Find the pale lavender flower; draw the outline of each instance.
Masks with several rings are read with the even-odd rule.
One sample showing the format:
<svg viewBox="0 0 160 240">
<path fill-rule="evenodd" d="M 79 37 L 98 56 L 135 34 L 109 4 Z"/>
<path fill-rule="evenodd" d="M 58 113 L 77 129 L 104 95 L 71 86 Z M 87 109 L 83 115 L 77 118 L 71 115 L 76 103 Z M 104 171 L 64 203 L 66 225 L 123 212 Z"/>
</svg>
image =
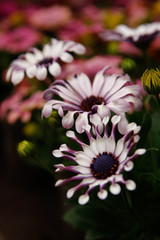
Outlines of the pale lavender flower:
<svg viewBox="0 0 160 240">
<path fill-rule="evenodd" d="M 160 32 L 160 22 L 152 22 L 154 23 L 150 23 L 142 24 L 135 28 L 131 28 L 123 24 L 117 26 L 115 29 L 111 30 L 106 30 L 100 34 L 101 38 L 107 41 L 115 41 L 113 40 L 122 41 L 129 41 L 136 45 L 145 44 L 143 43 L 148 43 L 156 37 Z"/>
<path fill-rule="evenodd" d="M 35 77 L 40 80 L 42 80 L 46 79 L 47 75 L 47 70 L 53 76 L 58 76 L 61 72 L 61 67 L 59 63 L 58 64 L 58 60 L 60 60 L 67 63 L 72 62 L 73 58 L 73 56 L 68 52 L 73 52 L 79 54 L 84 54 L 85 50 L 85 48 L 82 44 L 74 42 L 75 41 L 60 41 L 56 39 L 52 39 L 50 43 L 46 44 L 40 52 L 40 50 L 36 48 L 32 48 L 31 51 L 19 56 L 18 59 L 14 60 L 11 64 L 7 72 L 7 73 L 6 77 L 8 81 L 11 78 L 12 83 L 15 85 L 21 82 L 26 74 L 28 78 L 32 78 Z"/>
<path fill-rule="evenodd" d="M 55 164 L 56 172 L 60 172 L 64 170 L 69 171 L 76 173 L 77 174 L 66 179 L 61 179 L 57 181 L 55 185 L 57 186 L 71 181 L 75 181 L 79 180 L 78 184 L 71 188 L 67 192 L 67 198 L 71 198 L 75 193 L 75 192 L 84 187 L 88 186 L 86 192 L 79 197 L 78 201 L 80 205 L 86 204 L 89 200 L 89 194 L 95 187 L 99 186 L 99 190 L 97 194 L 99 198 L 103 200 L 107 197 L 108 193 L 107 188 L 111 193 L 116 195 L 120 193 L 121 189 L 120 184 L 124 184 L 128 190 L 133 190 L 137 187 L 133 180 L 125 180 L 123 176 L 123 172 L 132 170 L 134 165 L 132 161 L 134 158 L 145 153 L 147 151 L 144 149 L 137 149 L 133 154 L 131 151 L 140 138 L 138 134 L 141 128 L 141 127 L 136 125 L 134 122 L 127 124 L 126 129 L 127 129 L 126 133 L 117 139 L 117 124 L 121 121 L 121 116 L 116 115 L 111 118 L 112 125 L 111 130 L 109 135 L 108 130 L 109 117 L 105 117 L 103 121 L 104 131 L 101 135 L 97 128 L 94 124 L 94 136 L 91 132 L 89 126 L 85 130 L 89 140 L 89 144 L 84 143 L 77 137 L 73 131 L 69 131 L 65 134 L 71 138 L 75 141 L 81 145 L 82 151 L 76 151 L 69 148 L 66 144 L 62 144 L 59 149 L 53 151 L 53 155 L 58 158 L 60 157 L 70 159 L 74 164 L 70 166 L 62 164 Z"/>
<path fill-rule="evenodd" d="M 94 121 L 94 115 L 96 118 L 97 114 L 102 120 L 106 115 L 110 116 L 110 110 L 119 115 L 124 115 L 124 113 L 133 110 L 140 110 L 142 106 L 141 95 L 141 90 L 140 86 L 131 83 L 130 77 L 128 75 L 114 74 L 108 75 L 104 72 L 110 67 L 106 67 L 98 72 L 95 76 L 93 83 L 92 84 L 90 80 L 86 74 L 82 73 L 78 75 L 67 81 L 62 80 L 58 80 L 54 81 L 48 89 L 44 93 L 44 99 L 49 101 L 44 105 L 42 112 L 42 116 L 48 117 L 52 114 L 52 109 L 58 109 L 59 115 L 63 117 L 62 122 L 63 127 L 68 129 L 72 127 L 74 123 L 74 116 L 78 116 L 75 122 L 76 130 L 80 133 L 84 131 L 83 127 L 88 125 L 88 121 Z M 63 100 L 51 99 L 57 95 Z M 122 118 L 125 120 L 125 117 Z M 123 129 L 120 130 L 123 132 Z"/>
</svg>

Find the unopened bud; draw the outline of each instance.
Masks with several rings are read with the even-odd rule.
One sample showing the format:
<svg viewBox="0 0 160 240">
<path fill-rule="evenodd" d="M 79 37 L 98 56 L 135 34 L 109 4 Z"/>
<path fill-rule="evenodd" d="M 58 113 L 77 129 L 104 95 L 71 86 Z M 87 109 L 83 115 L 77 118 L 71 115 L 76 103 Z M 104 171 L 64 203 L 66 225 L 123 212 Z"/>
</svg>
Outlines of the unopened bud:
<svg viewBox="0 0 160 240">
<path fill-rule="evenodd" d="M 143 73 L 142 77 L 141 77 L 144 90 L 149 94 L 151 94 L 156 95 L 160 93 L 160 72 L 157 68 L 156 70 L 152 69 L 148 69 Z"/>
<path fill-rule="evenodd" d="M 124 58 L 121 64 L 121 66 L 125 73 L 126 71 L 126 73 L 129 72 L 130 72 L 134 70 L 136 66 L 136 65 L 135 61 L 129 58 L 125 58 L 125 60 Z"/>
<path fill-rule="evenodd" d="M 56 127 L 54 126 L 59 127 L 61 126 L 61 120 L 59 115 L 57 111 L 55 110 L 53 111 L 52 112 L 52 113 L 48 119 L 48 121 L 50 125 Z"/>
<path fill-rule="evenodd" d="M 20 156 L 23 157 L 29 157 L 33 156 L 34 152 L 34 148 L 35 150 L 33 143 L 32 143 L 28 141 L 24 140 L 18 144 L 17 150 Z"/>
</svg>

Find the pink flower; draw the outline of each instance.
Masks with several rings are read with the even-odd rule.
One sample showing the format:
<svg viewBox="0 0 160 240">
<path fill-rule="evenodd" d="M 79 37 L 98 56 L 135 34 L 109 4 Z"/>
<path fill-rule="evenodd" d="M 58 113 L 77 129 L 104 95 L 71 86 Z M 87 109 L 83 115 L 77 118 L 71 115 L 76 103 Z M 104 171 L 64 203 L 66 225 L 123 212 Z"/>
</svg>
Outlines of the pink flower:
<svg viewBox="0 0 160 240">
<path fill-rule="evenodd" d="M 75 68 L 76 70 L 76 74 L 80 74 L 82 72 L 88 75 L 88 77 L 93 78 L 98 71 L 99 71 L 106 66 L 109 65 L 112 67 L 108 69 L 108 74 L 119 73 L 123 73 L 123 71 L 119 66 L 122 60 L 121 56 L 115 56 L 109 55 L 105 56 L 101 55 L 97 55 L 97 56 L 90 58 L 92 59 L 80 60 L 76 60 L 71 63 L 72 64 L 66 65 L 65 64 L 63 71 L 59 77 L 60 78 L 68 78 L 72 77 L 75 73 Z"/>
<path fill-rule="evenodd" d="M 6 1 L 1 1 L 0 4 L 0 17 L 5 17 L 9 15 L 18 9 L 18 3 L 17 5 L 16 1 L 12 0 L 4 0 Z"/>
<path fill-rule="evenodd" d="M 42 92 L 40 91 L 35 92 L 32 94 L 27 98 L 26 98 L 28 95 L 29 93 L 30 95 L 31 87 L 27 82 L 23 81 L 16 89 L 15 87 L 13 94 L 3 101 L 0 105 L 0 117 L 1 119 L 5 119 L 11 124 L 15 123 L 17 120 L 21 120 L 23 122 L 27 122 L 31 119 L 32 113 L 33 110 L 38 109 L 42 109 L 44 103 L 42 95 Z"/>
<path fill-rule="evenodd" d="M 85 41 L 85 38 L 93 41 L 93 43 L 95 39 L 93 38 L 96 38 L 98 33 L 102 32 L 103 28 L 103 24 L 101 22 L 97 22 L 90 24 L 85 23 L 82 19 L 72 19 L 71 21 L 59 30 L 57 34 L 60 39 L 66 40 L 70 39 L 75 41 L 79 41 L 84 39 Z M 88 41 L 86 39 L 86 45 Z M 93 36 L 94 34 L 95 36 L 95 37 Z"/>
<path fill-rule="evenodd" d="M 31 16 L 27 16 L 30 18 L 28 19 L 31 24 L 39 29 L 46 30 L 51 30 L 56 29 L 63 26 L 70 20 L 71 16 L 71 12 L 69 8 L 65 6 L 59 5 L 52 5 L 52 6 L 44 8 L 40 8 L 40 9 L 35 11 Z"/>
<path fill-rule="evenodd" d="M 157 60 L 155 61 L 159 61 L 157 62 L 160 63 L 160 36 L 159 36 L 153 40 L 150 45 L 148 49 L 148 53 L 153 57 Z"/>
<path fill-rule="evenodd" d="M 84 23 L 83 22 L 83 21 L 75 19 L 72 19 L 72 20 L 58 31 L 58 37 L 63 40 L 67 40 L 70 39 L 76 41 L 78 41 L 81 37 L 82 36 L 88 33 L 88 26 Z"/>
<path fill-rule="evenodd" d="M 120 42 L 118 48 L 119 52 L 126 55 L 140 57 L 142 54 L 140 50 L 140 48 L 139 50 L 136 46 L 129 42 L 125 41 L 124 42 Z"/>
<path fill-rule="evenodd" d="M 110 110 L 117 114 L 124 115 L 124 113 L 129 111 L 134 108 L 135 110 L 139 110 L 142 106 L 141 95 L 141 88 L 137 85 L 132 85 L 130 82 L 130 77 L 127 75 L 115 74 L 109 75 L 105 74 L 106 70 L 110 67 L 106 67 L 98 72 L 95 76 L 93 83 L 92 84 L 90 80 L 86 74 L 82 73 L 74 77 L 67 81 L 61 80 L 55 80 L 51 85 L 44 93 L 44 99 L 49 101 L 44 105 L 42 112 L 42 116 L 48 117 L 52 114 L 52 109 L 57 109 L 59 113 L 62 117 L 62 123 L 63 127 L 68 129 L 72 127 L 74 123 L 74 116 L 78 115 L 75 124 L 76 130 L 80 133 L 84 131 L 83 127 L 88 125 L 88 116 L 91 122 L 96 122 L 100 117 L 103 121 L 104 116 L 110 116 Z M 63 100 L 56 100 L 51 98 L 55 95 L 57 95 Z M 121 131 L 125 131 L 125 129 L 121 129 Z"/>
<path fill-rule="evenodd" d="M 86 6 L 85 6 L 81 9 L 80 14 L 80 18 L 83 19 L 90 24 L 99 23 L 103 21 L 103 14 L 101 9 L 96 7 L 95 5 L 91 4 Z"/>
<path fill-rule="evenodd" d="M 127 17 L 126 21 L 129 26 L 135 27 L 139 24 L 143 23 L 147 18 L 148 16 L 149 8 L 146 3 L 147 2 L 136 0 L 132 1 L 128 1 L 126 9 L 126 13 Z"/>
<path fill-rule="evenodd" d="M 2 33 L 1 37 L 0 38 L 0 49 L 3 50 L 7 51 L 11 53 L 19 53 L 25 51 L 30 47 L 33 46 L 39 42 L 40 42 L 41 38 L 41 34 L 37 31 L 29 27 L 25 26 L 23 27 L 19 27 L 13 30 L 11 30 L 7 32 Z"/>
</svg>

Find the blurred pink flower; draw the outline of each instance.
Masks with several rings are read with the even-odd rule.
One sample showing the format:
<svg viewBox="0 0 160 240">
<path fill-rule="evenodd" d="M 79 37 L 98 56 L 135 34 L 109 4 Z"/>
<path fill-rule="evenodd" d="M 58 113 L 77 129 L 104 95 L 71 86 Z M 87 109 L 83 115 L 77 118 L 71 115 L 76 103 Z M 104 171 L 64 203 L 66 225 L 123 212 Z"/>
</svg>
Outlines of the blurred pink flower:
<svg viewBox="0 0 160 240">
<path fill-rule="evenodd" d="M 95 38 L 92 35 L 96 35 L 96 36 L 101 32 L 102 32 L 104 28 L 102 23 L 96 22 L 98 23 L 93 23 L 92 25 L 88 25 L 84 22 L 82 20 L 74 19 L 74 20 L 72 19 L 68 24 L 61 28 L 60 29 L 57 34 L 58 34 L 58 37 L 63 40 L 70 40 L 68 39 L 75 41 L 79 41 L 84 38 L 86 38 L 86 40 L 85 44 L 87 45 L 88 42 L 90 42 L 90 38 L 87 37 L 85 37 L 90 35 L 92 36 L 91 38 L 93 42 Z"/>
<path fill-rule="evenodd" d="M 24 27 L 19 27 L 13 30 L 6 32 L 2 33 L 1 37 L 0 38 L 0 50 L 4 50 L 9 52 L 12 53 L 19 53 L 27 50 L 28 48 L 33 46 L 39 42 L 40 42 L 41 38 L 41 34 L 37 31 L 27 26 L 22 26 Z"/>
<path fill-rule="evenodd" d="M 28 82 L 23 81 L 20 85 L 15 88 L 14 89 L 13 94 L 4 100 L 0 105 L 0 118 L 2 119 L 6 119 L 7 122 L 11 124 L 13 124 L 18 120 L 20 120 L 25 123 L 26 122 L 28 122 L 31 118 L 33 109 L 42 109 L 43 105 L 44 105 L 44 101 L 42 97 L 42 92 L 40 91 L 35 92 L 32 94 L 27 98 L 26 98 L 30 92 L 31 87 Z"/>
<path fill-rule="evenodd" d="M 96 22 L 102 22 L 103 18 L 103 14 L 101 9 L 96 7 L 95 5 L 91 4 L 89 5 L 88 5 L 81 9 L 80 14 L 80 18 L 85 20 L 90 24 L 92 24 Z"/>
<path fill-rule="evenodd" d="M 140 24 L 141 24 L 146 20 L 148 16 L 148 12 L 149 10 L 147 5 L 146 2 L 137 0 L 133 0 L 135 1 L 128 1 L 127 7 L 126 8 L 126 12 L 127 16 L 126 21 L 127 25 L 134 27 L 135 27 Z"/>
<path fill-rule="evenodd" d="M 44 8 L 40 8 L 39 10 L 35 10 L 35 12 L 31 15 L 28 16 L 28 21 L 29 19 L 30 24 L 39 29 L 46 30 L 51 30 L 56 29 L 60 27 L 65 25 L 71 18 L 71 12 L 69 8 L 65 6 L 59 5 L 52 5 L 52 6 Z"/>
<path fill-rule="evenodd" d="M 141 79 L 137 79 L 135 80 L 136 84 L 137 84 L 141 87 L 141 91 L 143 96 L 145 96 L 147 94 L 143 87 Z"/>
<path fill-rule="evenodd" d="M 82 72 L 83 72 L 89 76 L 91 78 L 99 71 L 106 66 L 109 65 L 112 67 L 108 69 L 108 72 L 109 74 L 116 73 L 122 74 L 123 72 L 123 71 L 119 66 L 122 60 L 123 59 L 119 56 L 113 56 L 109 55 L 105 56 L 99 55 L 100 56 L 96 56 L 90 59 L 84 60 L 76 60 L 71 63 L 72 64 L 66 65 L 64 68 L 64 72 L 63 70 L 62 74 L 58 77 L 61 78 L 73 77 L 74 74 L 79 74 Z"/>
<path fill-rule="evenodd" d="M 137 56 L 137 57 L 141 56 L 142 53 L 141 52 L 138 48 L 131 43 L 126 41 L 122 42 L 121 43 L 120 41 L 119 46 L 118 48 L 120 53 L 125 54 L 131 56 Z"/>
<path fill-rule="evenodd" d="M 81 8 L 82 8 L 88 4 L 90 4 L 94 2 L 94 0 L 86 0 L 88 1 L 84 0 L 79 0 L 81 1 L 73 0 L 66 0 L 66 3 L 70 5 L 72 6 L 70 7 L 77 8 L 79 10 Z"/>
<path fill-rule="evenodd" d="M 160 62 L 160 36 L 159 36 L 153 40 L 150 45 L 148 49 L 149 56 L 150 54 L 152 57 L 156 59 L 156 62 L 157 60 L 159 64 Z"/>
<path fill-rule="evenodd" d="M 71 20 L 71 21 L 58 31 L 58 37 L 63 40 L 69 40 L 69 39 L 71 40 L 78 41 L 82 35 L 84 35 L 88 33 L 88 29 L 87 25 L 80 20 L 74 19 Z"/>
<path fill-rule="evenodd" d="M 6 1 L 1 1 L 0 4 L 0 18 L 6 17 L 7 16 L 12 13 L 18 9 L 18 5 L 16 1 L 12 0 L 4 0 Z"/>
</svg>

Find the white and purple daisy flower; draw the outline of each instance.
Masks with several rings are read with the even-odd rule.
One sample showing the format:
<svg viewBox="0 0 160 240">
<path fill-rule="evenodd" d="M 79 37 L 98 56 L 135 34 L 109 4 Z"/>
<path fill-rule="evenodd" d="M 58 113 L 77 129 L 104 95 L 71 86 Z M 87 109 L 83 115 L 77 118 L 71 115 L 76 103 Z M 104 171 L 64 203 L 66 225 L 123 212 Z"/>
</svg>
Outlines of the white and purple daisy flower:
<svg viewBox="0 0 160 240">
<path fill-rule="evenodd" d="M 84 187 L 88 187 L 87 191 L 79 197 L 78 201 L 80 205 L 86 204 L 89 200 L 89 194 L 93 188 L 99 186 L 98 197 L 103 200 L 107 197 L 108 193 L 108 188 L 111 193 L 116 195 L 120 193 L 121 189 L 120 184 L 124 184 L 128 190 L 133 190 L 137 187 L 133 180 L 125 180 L 123 176 L 123 172 L 132 170 L 134 165 L 132 161 L 136 157 L 145 153 L 147 151 L 144 149 L 137 149 L 132 155 L 131 151 L 140 138 L 138 134 L 141 128 L 141 127 L 136 125 L 134 122 L 127 124 L 126 129 L 127 129 L 126 133 L 117 139 L 117 124 L 121 121 L 121 116 L 116 115 L 111 118 L 112 125 L 111 130 L 109 135 L 108 130 L 109 117 L 105 117 L 103 120 L 104 131 L 101 135 L 98 129 L 94 124 L 94 136 L 91 132 L 89 126 L 85 130 L 89 140 L 89 144 L 86 144 L 79 139 L 78 138 L 73 131 L 69 131 L 65 134 L 71 138 L 78 143 L 79 143 L 82 148 L 82 151 L 76 151 L 69 148 L 66 144 L 62 144 L 59 149 L 53 151 L 53 155 L 58 158 L 60 157 L 70 159 L 74 164 L 70 166 L 62 164 L 55 164 L 56 172 L 60 172 L 64 170 L 69 171 L 76 173 L 77 174 L 67 179 L 61 179 L 56 182 L 56 186 L 72 181 L 80 181 L 77 185 L 71 188 L 67 192 L 67 198 L 71 198 L 78 190 Z"/>
<path fill-rule="evenodd" d="M 47 75 L 47 70 L 53 76 L 58 76 L 61 72 L 61 67 L 59 63 L 58 64 L 58 60 L 60 60 L 67 63 L 72 62 L 73 58 L 73 56 L 68 52 L 73 52 L 79 54 L 84 54 L 85 52 L 85 48 L 82 44 L 74 42 L 75 41 L 60 41 L 56 39 L 51 39 L 51 42 L 47 44 L 43 47 L 42 51 L 36 48 L 31 48 L 30 52 L 28 52 L 19 56 L 16 60 L 12 61 L 12 62 L 7 72 L 6 79 L 8 80 L 11 78 L 12 83 L 15 85 L 21 82 L 26 74 L 28 78 L 32 78 L 35 77 L 40 80 L 42 80 L 46 79 Z"/>
<path fill-rule="evenodd" d="M 63 127 L 68 129 L 72 127 L 74 123 L 74 115 L 78 116 L 75 122 L 75 125 L 77 132 L 81 133 L 84 131 L 83 127 L 88 125 L 89 121 L 94 121 L 94 117 L 100 117 L 102 121 L 106 115 L 110 116 L 110 110 L 119 115 L 120 115 L 133 109 L 136 110 L 140 110 L 142 106 L 141 95 L 141 90 L 140 86 L 135 84 L 131 84 L 130 76 L 126 75 L 116 74 L 108 75 L 104 72 L 110 67 L 106 67 L 98 72 L 95 76 L 93 83 L 92 84 L 90 80 L 86 74 L 82 73 L 78 75 L 67 81 L 61 80 L 55 80 L 51 85 L 44 93 L 44 99 L 48 100 L 45 104 L 42 111 L 42 115 L 46 117 L 50 116 L 52 112 L 52 109 L 57 109 L 61 117 L 62 115 L 62 123 Z M 54 94 L 54 96 L 58 95 L 62 100 L 52 99 Z"/>
<path fill-rule="evenodd" d="M 131 42 L 136 45 L 145 44 L 143 43 L 148 43 L 156 37 L 160 32 L 160 22 L 152 22 L 154 23 L 150 23 L 142 24 L 135 28 L 131 28 L 123 24 L 118 25 L 114 30 L 106 30 L 100 34 L 101 38 L 107 41 L 127 41 Z"/>
</svg>

